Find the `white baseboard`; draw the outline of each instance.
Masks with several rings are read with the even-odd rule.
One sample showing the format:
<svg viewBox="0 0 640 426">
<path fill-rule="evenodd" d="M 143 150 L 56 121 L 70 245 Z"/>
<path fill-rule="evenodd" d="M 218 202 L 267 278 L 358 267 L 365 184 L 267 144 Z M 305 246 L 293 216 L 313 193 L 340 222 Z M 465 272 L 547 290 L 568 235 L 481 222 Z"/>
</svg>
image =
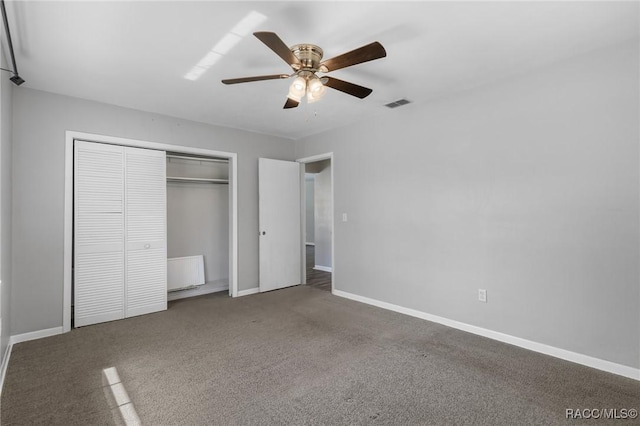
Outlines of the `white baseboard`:
<svg viewBox="0 0 640 426">
<path fill-rule="evenodd" d="M 249 289 L 245 290 L 242 290 L 238 291 L 237 297 L 245 296 L 258 293 L 260 292 L 259 286 L 254 288 Z"/>
<path fill-rule="evenodd" d="M 10 336 L 9 343 L 5 352 L 0 369 L 0 393 L 1 395 L 10 356 L 12 351 L 13 345 L 19 343 L 51 336 L 61 334 L 63 333 L 63 326 L 47 329 Z"/>
<path fill-rule="evenodd" d="M 315 265 L 313 269 L 331 273 L 332 271 L 332 267 L 322 266 L 318 265 Z"/>
<path fill-rule="evenodd" d="M 11 345 L 32 340 L 43 338 L 56 335 L 63 333 L 63 326 L 48 329 L 40 330 L 17 335 L 10 336 L 10 343 Z"/>
<path fill-rule="evenodd" d="M 6 350 L 2 359 L 1 367 L 0 368 L 0 396 L 2 393 L 2 391 L 6 374 L 13 345 L 10 342 L 7 346 Z"/>
<path fill-rule="evenodd" d="M 338 296 L 422 319 L 433 322 L 509 344 L 593 368 L 640 381 L 640 369 L 627 366 L 578 353 L 540 343 L 479 327 L 415 310 L 342 291 L 334 289 L 332 293 Z"/>
<path fill-rule="evenodd" d="M 306 242 L 305 245 L 310 246 L 315 246 L 315 243 L 310 242 Z"/>
</svg>

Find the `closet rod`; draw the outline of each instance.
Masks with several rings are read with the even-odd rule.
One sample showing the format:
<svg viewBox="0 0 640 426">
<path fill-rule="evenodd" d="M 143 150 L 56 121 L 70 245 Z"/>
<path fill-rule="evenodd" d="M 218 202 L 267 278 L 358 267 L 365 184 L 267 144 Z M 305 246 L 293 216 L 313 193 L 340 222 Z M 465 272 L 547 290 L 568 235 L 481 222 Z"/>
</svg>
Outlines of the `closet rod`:
<svg viewBox="0 0 640 426">
<path fill-rule="evenodd" d="M 229 161 L 225 159 L 220 159 L 204 157 L 200 157 L 184 156 L 172 154 L 167 154 L 166 157 L 169 158 L 183 159 L 201 161 L 213 162 L 222 163 L 228 163 Z"/>
<path fill-rule="evenodd" d="M 221 179 L 201 178 L 197 178 L 177 177 L 173 177 L 167 176 L 167 181 L 182 182 L 188 182 L 207 183 L 224 184 L 228 184 L 228 180 L 226 179 Z"/>
</svg>

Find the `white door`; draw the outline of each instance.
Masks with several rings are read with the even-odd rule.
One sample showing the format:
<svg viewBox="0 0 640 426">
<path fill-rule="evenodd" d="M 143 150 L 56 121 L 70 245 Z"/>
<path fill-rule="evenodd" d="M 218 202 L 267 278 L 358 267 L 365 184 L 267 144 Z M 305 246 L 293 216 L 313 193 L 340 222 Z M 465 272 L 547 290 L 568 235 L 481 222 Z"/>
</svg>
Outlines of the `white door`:
<svg viewBox="0 0 640 426">
<path fill-rule="evenodd" d="M 259 158 L 259 222 L 260 292 L 301 284 L 301 240 L 300 163 L 294 162 Z"/>
<path fill-rule="evenodd" d="M 86 142 L 76 142 L 74 150 L 74 318 L 76 327 L 124 318 L 124 147 Z"/>
<path fill-rule="evenodd" d="M 167 265 L 166 242 L 166 156 L 164 151 L 126 147 L 125 152 L 125 185 L 126 263 L 126 317 L 140 315 L 167 309 Z"/>
<path fill-rule="evenodd" d="M 74 148 L 74 318 L 77 327 L 139 315 L 167 309 L 166 271 L 166 185 L 165 152 L 88 142 L 76 141 Z"/>
</svg>

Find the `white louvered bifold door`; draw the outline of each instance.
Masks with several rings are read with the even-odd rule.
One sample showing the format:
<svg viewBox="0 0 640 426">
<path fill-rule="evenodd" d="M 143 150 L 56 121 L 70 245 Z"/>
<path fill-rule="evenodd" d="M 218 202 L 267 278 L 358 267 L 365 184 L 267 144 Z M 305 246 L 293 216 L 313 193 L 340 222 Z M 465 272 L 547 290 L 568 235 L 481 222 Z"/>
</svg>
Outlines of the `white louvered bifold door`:
<svg viewBox="0 0 640 426">
<path fill-rule="evenodd" d="M 167 309 L 167 272 L 166 237 L 166 152 L 134 148 L 125 148 L 125 190 L 126 268 L 126 317 L 135 316 Z"/>
<path fill-rule="evenodd" d="M 124 147 L 76 141 L 74 149 L 74 318 L 76 327 L 123 318 L 125 313 L 124 295 Z"/>
</svg>

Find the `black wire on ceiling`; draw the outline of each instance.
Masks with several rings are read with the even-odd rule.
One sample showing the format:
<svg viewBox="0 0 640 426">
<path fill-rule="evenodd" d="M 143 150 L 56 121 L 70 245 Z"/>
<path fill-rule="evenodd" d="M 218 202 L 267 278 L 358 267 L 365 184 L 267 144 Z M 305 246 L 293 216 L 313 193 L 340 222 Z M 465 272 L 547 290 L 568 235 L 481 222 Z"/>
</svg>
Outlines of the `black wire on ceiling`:
<svg viewBox="0 0 640 426">
<path fill-rule="evenodd" d="M 9 70 L 1 68 L 0 69 L 4 71 L 8 71 L 14 74 L 10 79 L 13 83 L 19 86 L 25 82 L 19 75 L 16 63 L 9 27 L 5 5 L 4 0 L 0 0 L 0 7 L 2 14 L 7 40 L 8 45 L 13 66 L 13 70 Z"/>
</svg>

